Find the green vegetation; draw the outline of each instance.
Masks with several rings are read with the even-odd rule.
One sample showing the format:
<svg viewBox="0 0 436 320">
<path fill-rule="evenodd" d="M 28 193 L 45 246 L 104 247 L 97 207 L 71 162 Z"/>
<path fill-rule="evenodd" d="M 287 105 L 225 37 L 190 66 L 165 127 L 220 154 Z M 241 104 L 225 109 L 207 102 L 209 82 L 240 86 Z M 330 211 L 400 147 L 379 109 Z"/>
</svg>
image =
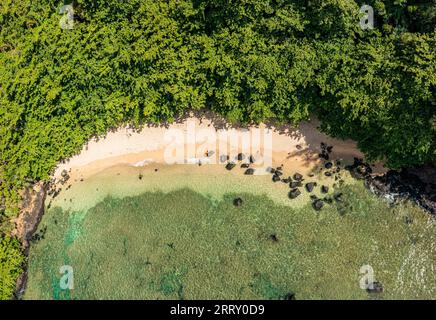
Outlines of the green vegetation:
<svg viewBox="0 0 436 320">
<path fill-rule="evenodd" d="M 322 128 L 331 135 L 354 138 L 370 159 L 385 159 L 388 165 L 395 168 L 435 162 L 436 138 L 435 124 L 436 38 L 436 12 L 434 1 L 423 1 L 417 4 L 404 0 L 292 0 L 170 0 L 166 1 L 144 0 L 78 0 L 73 2 L 77 19 L 73 30 L 64 30 L 59 27 L 61 1 L 2 0 L 0 4 L 0 231 L 10 232 L 10 224 L 4 222 L 17 215 L 20 190 L 28 183 L 47 179 L 57 163 L 77 152 L 90 137 L 103 134 L 109 129 L 128 122 L 137 126 L 148 121 L 159 123 L 172 120 L 188 110 L 208 109 L 223 115 L 231 121 L 247 123 L 269 120 L 298 123 L 313 114 L 322 119 Z M 362 30 L 359 26 L 359 7 L 364 3 L 374 6 L 376 17 L 375 30 Z"/>
<path fill-rule="evenodd" d="M 186 189 L 169 192 L 149 192 L 139 196 L 120 198 L 109 197 L 86 212 L 70 212 L 57 207 L 50 209 L 44 217 L 40 228 L 47 228 L 45 238 L 33 244 L 29 259 L 29 278 L 24 299 L 280 299 L 293 292 L 297 299 L 434 299 L 436 295 L 436 275 L 433 271 L 435 263 L 432 253 L 435 242 L 435 223 L 417 207 L 407 203 L 392 208 L 367 191 L 361 181 L 336 191 L 343 192 L 343 202 L 326 206 L 320 213 L 315 212 L 309 203 L 301 208 L 278 205 L 267 197 L 241 193 L 225 195 L 220 201 Z M 384 292 L 373 297 L 359 287 L 360 268 L 368 263 L 374 270 L 376 279 L 383 284 Z M 74 272 L 74 290 L 61 290 L 59 284 L 61 276 L 58 269 L 63 265 L 70 265 Z M 235 207 L 232 200 L 236 197 L 242 197 L 244 201 L 242 207 Z"/>
<path fill-rule="evenodd" d="M 22 273 L 22 268 L 24 261 L 24 257 L 22 253 L 19 241 L 13 238 L 6 236 L 0 236 L 0 300 L 12 299 L 12 293 L 15 287 L 18 276 Z"/>
<path fill-rule="evenodd" d="M 12 215 L 18 199 L 17 193 L 25 181 L 46 179 L 57 162 L 72 155 L 93 135 L 103 134 L 110 128 L 128 122 L 138 125 L 146 121 L 158 122 L 171 121 L 186 110 L 207 108 L 226 116 L 230 121 L 257 122 L 272 118 L 284 122 L 297 122 L 314 113 L 323 120 L 323 128 L 332 135 L 354 138 L 372 159 L 385 158 L 391 167 L 400 167 L 434 161 L 435 133 L 431 126 L 431 119 L 435 120 L 434 89 L 436 79 L 435 46 L 435 8 L 432 4 L 409 5 L 407 1 L 363 1 L 374 6 L 376 15 L 376 29 L 364 31 L 359 27 L 359 7 L 364 2 L 351 0 L 286 1 L 246 0 L 184 0 L 174 1 L 132 0 L 78 1 L 74 3 L 76 13 L 83 21 L 77 21 L 73 30 L 61 30 L 59 8 L 52 1 L 6 0 L 0 3 L 0 168 L 1 193 L 5 200 L 7 214 Z"/>
</svg>

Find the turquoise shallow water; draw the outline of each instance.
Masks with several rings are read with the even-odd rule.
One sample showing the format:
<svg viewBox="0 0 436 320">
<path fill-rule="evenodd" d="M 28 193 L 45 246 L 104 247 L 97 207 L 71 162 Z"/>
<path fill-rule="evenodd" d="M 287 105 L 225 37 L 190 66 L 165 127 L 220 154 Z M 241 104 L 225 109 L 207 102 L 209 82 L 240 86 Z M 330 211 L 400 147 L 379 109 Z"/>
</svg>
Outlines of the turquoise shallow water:
<svg viewBox="0 0 436 320">
<path fill-rule="evenodd" d="M 206 168 L 160 168 L 156 173 L 154 167 L 141 168 L 116 167 L 76 184 L 53 201 L 39 228 L 47 227 L 44 239 L 32 244 L 29 259 L 29 280 L 24 298 L 32 299 L 279 299 L 293 293 L 297 299 L 347 299 L 436 298 L 435 222 L 432 218 L 408 202 L 392 208 L 368 193 L 361 182 L 351 181 L 335 192 L 343 192 L 343 202 L 328 205 L 319 213 L 314 211 L 306 194 L 295 202 L 286 197 L 286 185 L 272 184 L 269 177 L 245 177 Z M 375 279 L 384 285 L 384 293 L 373 295 L 360 288 L 361 266 L 371 266 Z M 60 286 L 61 274 L 58 269 L 64 265 L 72 266 L 75 288 L 67 291 Z M 234 207 L 233 200 L 237 197 L 244 199 L 242 207 Z M 143 180 L 138 180 L 138 172 L 143 173 Z"/>
</svg>

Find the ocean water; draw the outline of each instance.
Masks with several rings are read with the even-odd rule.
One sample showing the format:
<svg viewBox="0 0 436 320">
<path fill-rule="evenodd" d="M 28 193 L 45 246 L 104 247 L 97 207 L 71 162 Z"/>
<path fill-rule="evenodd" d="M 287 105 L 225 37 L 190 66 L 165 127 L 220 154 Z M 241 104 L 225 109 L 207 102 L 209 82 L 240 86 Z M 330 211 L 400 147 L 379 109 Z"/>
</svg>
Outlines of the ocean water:
<svg viewBox="0 0 436 320">
<path fill-rule="evenodd" d="M 330 185 L 330 193 L 343 193 L 342 201 L 326 205 L 319 213 L 313 209 L 307 192 L 293 201 L 286 196 L 290 188 L 282 183 L 273 183 L 270 176 L 244 176 L 232 171 L 228 172 L 220 166 L 149 166 L 141 168 L 119 166 L 106 170 L 82 182 L 77 182 L 54 199 L 46 201 L 49 207 L 38 229 L 45 230 L 44 238 L 32 243 L 29 258 L 29 277 L 24 299 L 282 299 L 292 295 L 297 299 L 436 299 L 436 221 L 413 204 L 406 202 L 393 207 L 369 193 L 361 182 L 345 176 L 345 183 L 333 190 L 332 183 L 317 176 L 310 179 Z M 364 287 L 366 278 L 383 283 L 383 293 L 368 293 Z M 60 272 L 61 266 L 68 266 L 71 289 L 65 288 L 65 274 Z M 239 197 L 244 201 L 238 208 L 232 202 Z M 314 194 L 320 195 L 318 186 Z"/>
</svg>

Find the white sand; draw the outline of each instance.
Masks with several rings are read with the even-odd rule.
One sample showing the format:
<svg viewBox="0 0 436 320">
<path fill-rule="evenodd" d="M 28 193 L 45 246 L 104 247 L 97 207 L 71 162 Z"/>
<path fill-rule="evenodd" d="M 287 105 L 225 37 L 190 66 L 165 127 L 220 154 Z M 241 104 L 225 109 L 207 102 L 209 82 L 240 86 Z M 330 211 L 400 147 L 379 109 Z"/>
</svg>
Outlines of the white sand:
<svg viewBox="0 0 436 320">
<path fill-rule="evenodd" d="M 200 118 L 192 116 L 180 122 L 167 126 L 145 127 L 139 132 L 127 127 L 120 128 L 114 132 L 110 132 L 103 138 L 91 140 L 80 153 L 57 167 L 54 177 L 59 178 L 63 170 L 69 171 L 72 178 L 86 178 L 96 173 L 116 165 L 125 164 L 133 166 L 145 166 L 153 162 L 164 164 L 168 162 L 168 150 L 179 148 L 184 151 L 183 158 L 186 163 L 196 164 L 199 160 L 206 165 L 205 151 L 213 150 L 214 144 L 218 147 L 224 143 L 218 134 L 215 138 L 213 134 L 236 132 L 238 139 L 236 143 L 226 145 L 228 149 L 226 153 L 216 150 L 216 154 L 208 159 L 210 163 L 219 162 L 219 154 L 230 154 L 234 155 L 241 151 L 248 151 L 247 154 L 270 153 L 272 157 L 272 164 L 276 166 L 283 165 L 285 172 L 299 170 L 303 174 L 309 172 L 319 163 L 318 154 L 321 150 L 320 145 L 322 141 L 334 147 L 330 159 L 342 159 L 344 163 L 351 163 L 354 157 L 363 157 L 362 153 L 358 150 L 355 141 L 333 139 L 322 133 L 317 129 L 318 121 L 304 122 L 297 128 L 288 127 L 280 128 L 268 127 L 263 124 L 257 127 L 253 126 L 246 128 L 232 128 L 228 126 L 224 130 L 218 125 L 209 118 L 204 117 Z M 262 142 L 251 150 L 247 150 L 247 142 L 244 137 L 246 129 L 251 133 L 258 129 L 262 133 L 269 133 L 271 137 L 271 147 Z M 212 137 L 211 141 L 205 142 L 201 137 Z M 196 140 L 192 140 L 191 132 L 195 132 Z"/>
</svg>

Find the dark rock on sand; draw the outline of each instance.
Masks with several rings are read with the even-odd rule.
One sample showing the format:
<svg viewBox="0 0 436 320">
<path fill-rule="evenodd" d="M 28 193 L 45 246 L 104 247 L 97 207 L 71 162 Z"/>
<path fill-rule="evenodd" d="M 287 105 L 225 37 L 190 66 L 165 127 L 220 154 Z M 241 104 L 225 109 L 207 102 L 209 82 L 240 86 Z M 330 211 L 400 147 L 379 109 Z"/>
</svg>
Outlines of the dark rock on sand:
<svg viewBox="0 0 436 320">
<path fill-rule="evenodd" d="M 293 177 L 295 179 L 293 180 L 300 181 L 304 178 L 303 177 L 301 174 L 297 173 L 295 173 Z"/>
<path fill-rule="evenodd" d="M 295 188 L 291 190 L 288 195 L 290 199 L 294 199 L 298 197 L 300 194 L 301 196 L 301 191 L 299 189 Z"/>
<path fill-rule="evenodd" d="M 279 176 L 275 174 L 274 174 L 272 178 L 273 182 L 276 182 L 281 180 Z"/>
<path fill-rule="evenodd" d="M 292 181 L 291 177 L 286 177 L 288 178 L 282 179 L 283 184 L 284 183 L 290 183 Z"/>
<path fill-rule="evenodd" d="M 324 172 L 324 175 L 328 177 L 331 177 L 332 175 L 332 173 L 328 171 Z"/>
<path fill-rule="evenodd" d="M 244 160 L 245 159 L 245 155 L 243 153 L 239 153 L 237 156 L 237 160 L 240 161 Z"/>
<path fill-rule="evenodd" d="M 249 158 L 249 162 L 252 164 L 256 162 L 256 160 L 254 156 L 252 155 L 250 155 Z"/>
<path fill-rule="evenodd" d="M 275 169 L 271 167 L 267 167 L 266 172 L 273 174 L 275 173 Z"/>
<path fill-rule="evenodd" d="M 243 204 L 243 200 L 242 199 L 238 197 L 239 198 L 234 199 L 233 202 L 234 206 L 239 207 Z"/>
<path fill-rule="evenodd" d="M 283 174 L 283 172 L 282 172 L 277 169 L 275 172 L 275 175 L 280 176 L 284 175 Z"/>
<path fill-rule="evenodd" d="M 241 163 L 241 168 L 249 168 L 249 164 L 247 163 L 243 163 L 242 165 Z"/>
<path fill-rule="evenodd" d="M 324 193 L 328 193 L 329 189 L 328 186 L 322 185 L 321 188 L 321 192 Z"/>
<path fill-rule="evenodd" d="M 229 156 L 227 155 L 221 155 L 220 158 L 220 162 L 223 163 L 229 160 Z"/>
<path fill-rule="evenodd" d="M 255 171 L 253 168 L 251 168 L 247 169 L 244 173 L 246 175 L 253 175 Z"/>
<path fill-rule="evenodd" d="M 230 171 L 231 170 L 236 166 L 236 164 L 231 162 L 226 165 L 226 169 Z"/>
</svg>

